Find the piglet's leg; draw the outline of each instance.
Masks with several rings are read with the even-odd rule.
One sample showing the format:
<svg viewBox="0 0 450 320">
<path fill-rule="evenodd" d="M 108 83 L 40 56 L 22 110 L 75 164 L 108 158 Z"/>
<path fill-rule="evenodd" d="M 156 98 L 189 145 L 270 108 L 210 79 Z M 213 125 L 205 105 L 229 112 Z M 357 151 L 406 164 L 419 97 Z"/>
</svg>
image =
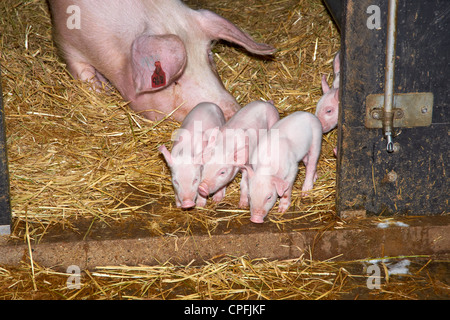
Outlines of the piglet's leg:
<svg viewBox="0 0 450 320">
<path fill-rule="evenodd" d="M 201 196 L 202 195 L 198 195 L 196 201 L 196 206 L 199 207 L 205 207 L 206 205 L 207 200 L 206 198 Z"/>
<path fill-rule="evenodd" d="M 289 187 L 282 196 L 279 201 L 278 212 L 285 213 L 288 209 L 290 205 L 291 201 L 291 196 L 293 185 L 294 184 L 290 184 Z"/>
<path fill-rule="evenodd" d="M 309 167 L 308 168 L 309 159 L 309 157 L 310 159 L 309 154 L 308 154 L 302 159 L 304 160 L 302 160 L 305 165 L 306 169 L 307 171 Z M 316 170 L 316 168 L 314 168 L 314 172 L 315 172 L 313 180 L 314 183 L 317 180 L 318 176 Z M 316 163 L 315 167 L 317 165 L 317 161 Z"/>
<path fill-rule="evenodd" d="M 249 204 L 248 197 L 249 188 L 248 185 L 248 175 L 247 170 L 241 170 L 241 174 L 242 174 L 240 186 L 241 192 L 240 197 L 239 208 L 247 208 Z"/>
<path fill-rule="evenodd" d="M 308 191 L 312 190 L 313 188 L 314 183 L 317 179 L 318 175 L 316 170 L 317 168 L 317 164 L 318 156 L 316 156 L 310 152 L 303 160 L 305 164 L 306 170 L 305 179 L 302 188 L 302 196 L 304 197 L 308 195 Z"/>
<path fill-rule="evenodd" d="M 219 203 L 225 196 L 226 187 L 222 187 L 224 188 L 218 190 L 213 196 L 212 199 L 215 203 Z"/>
</svg>

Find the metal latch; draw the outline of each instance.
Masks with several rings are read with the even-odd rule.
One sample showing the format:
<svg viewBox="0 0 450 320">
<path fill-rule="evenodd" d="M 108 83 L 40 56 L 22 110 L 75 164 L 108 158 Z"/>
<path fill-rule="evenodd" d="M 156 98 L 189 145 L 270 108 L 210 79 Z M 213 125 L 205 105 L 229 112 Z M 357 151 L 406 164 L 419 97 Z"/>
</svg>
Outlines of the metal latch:
<svg viewBox="0 0 450 320">
<path fill-rule="evenodd" d="M 430 126 L 432 122 L 432 116 L 434 96 L 432 92 L 427 92 L 423 93 L 416 93 L 394 94 L 393 109 L 393 128 L 418 127 Z M 366 97 L 366 107 L 365 124 L 366 128 L 377 129 L 383 128 L 383 116 L 384 94 L 371 94 Z"/>
</svg>

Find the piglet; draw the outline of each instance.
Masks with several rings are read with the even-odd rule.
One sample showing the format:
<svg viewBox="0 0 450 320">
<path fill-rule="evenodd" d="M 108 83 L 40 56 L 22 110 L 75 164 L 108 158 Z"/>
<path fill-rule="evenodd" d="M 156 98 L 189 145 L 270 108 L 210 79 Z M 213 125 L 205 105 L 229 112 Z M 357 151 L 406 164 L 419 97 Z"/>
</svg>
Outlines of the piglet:
<svg viewBox="0 0 450 320">
<path fill-rule="evenodd" d="M 322 89 L 324 94 L 318 102 L 315 115 L 318 117 L 322 125 L 323 133 L 328 132 L 336 127 L 338 122 L 339 93 L 340 65 L 340 54 L 338 51 L 333 61 L 334 79 L 331 89 L 326 81 L 326 77 L 327 76 L 323 75 L 322 80 Z"/>
<path fill-rule="evenodd" d="M 271 102 L 255 101 L 250 103 L 238 111 L 220 130 L 216 129 L 211 135 L 204 153 L 204 158 L 203 179 L 198 188 L 199 194 L 205 197 L 219 190 L 223 190 L 224 195 L 226 185 L 232 181 L 242 166 L 248 163 L 249 156 L 253 151 L 257 144 L 261 136 L 266 134 L 268 129 L 279 120 L 279 115 L 277 110 Z M 248 207 L 248 194 L 247 173 L 244 169 L 242 172 L 241 185 L 241 193 L 239 207 Z"/>
<path fill-rule="evenodd" d="M 249 195 L 250 201 L 251 221 L 255 223 L 263 223 L 265 217 L 274 205 L 278 197 L 281 197 L 279 204 L 279 212 L 285 213 L 290 205 L 292 188 L 298 172 L 298 164 L 302 159 L 306 167 L 306 174 L 302 189 L 303 196 L 312 188 L 317 177 L 316 168 L 321 149 L 322 133 L 322 127 L 318 118 L 311 113 L 298 111 L 288 116 L 279 121 L 269 130 L 268 134 L 262 137 L 255 152 L 251 155 L 250 164 L 243 167 L 248 173 Z"/>
<path fill-rule="evenodd" d="M 202 160 L 202 155 L 203 149 L 206 145 L 212 130 L 221 127 L 225 124 L 225 119 L 222 110 L 216 105 L 212 103 L 201 103 L 194 107 L 186 117 L 181 126 L 174 134 L 174 143 L 171 154 L 163 144 L 158 149 L 163 155 L 170 168 L 172 176 L 172 180 L 175 192 L 176 206 L 185 209 L 196 206 L 203 207 L 206 205 L 206 198 L 198 194 L 197 189 L 201 180 Z"/>
</svg>

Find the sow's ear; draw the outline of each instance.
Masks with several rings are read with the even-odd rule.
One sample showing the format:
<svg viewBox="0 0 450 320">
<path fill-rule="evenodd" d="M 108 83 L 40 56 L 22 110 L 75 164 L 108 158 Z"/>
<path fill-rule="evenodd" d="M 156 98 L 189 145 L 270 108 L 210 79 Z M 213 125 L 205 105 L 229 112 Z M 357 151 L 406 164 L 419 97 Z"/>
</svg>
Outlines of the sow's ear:
<svg viewBox="0 0 450 320">
<path fill-rule="evenodd" d="M 185 46 L 179 37 L 175 35 L 162 35 L 155 36 L 143 35 L 136 38 L 133 42 L 131 48 L 131 61 L 132 75 L 135 87 L 136 93 L 154 91 L 165 87 L 181 75 L 184 70 L 186 64 L 187 58 Z"/>
<path fill-rule="evenodd" d="M 255 42 L 249 35 L 241 30 L 231 22 L 220 16 L 208 10 L 197 10 L 197 19 L 202 30 L 213 40 L 223 39 L 224 40 L 235 43 L 243 47 L 250 52 L 261 55 L 269 55 L 275 53 L 276 49 L 269 45 Z"/>
</svg>

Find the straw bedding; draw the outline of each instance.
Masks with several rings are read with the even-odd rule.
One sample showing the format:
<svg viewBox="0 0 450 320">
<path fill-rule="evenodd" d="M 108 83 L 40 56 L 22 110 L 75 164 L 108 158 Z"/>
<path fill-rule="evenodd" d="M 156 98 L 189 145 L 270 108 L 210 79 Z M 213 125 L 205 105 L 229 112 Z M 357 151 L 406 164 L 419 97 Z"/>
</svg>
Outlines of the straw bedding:
<svg viewBox="0 0 450 320">
<path fill-rule="evenodd" d="M 409 267 L 408 274 L 392 275 L 385 271 L 386 264 L 381 264 L 380 289 L 368 290 L 367 285 L 368 277 L 367 268 L 372 263 L 367 261 L 342 262 L 324 261 L 312 261 L 301 257 L 295 260 L 273 261 L 262 259 L 251 259 L 245 257 L 226 257 L 216 261 L 207 262 L 202 266 L 178 266 L 167 263 L 156 266 L 123 266 L 99 267 L 92 271 L 85 270 L 81 275 L 79 289 L 69 289 L 67 285 L 68 275 L 50 268 L 44 268 L 35 263 L 33 276 L 30 271 L 28 262 L 17 268 L 0 268 L 0 299 L 139 299 L 192 299 L 249 299 L 253 300 L 276 299 L 420 299 L 432 298 L 448 299 L 450 287 L 442 278 L 448 275 L 446 264 L 422 257 L 406 257 L 412 261 Z M 390 260 L 397 263 L 405 262 L 405 257 L 394 257 Z M 69 284 L 76 285 L 75 281 Z"/>
<path fill-rule="evenodd" d="M 208 203 L 207 208 L 182 211 L 175 206 L 169 171 L 157 148 L 162 143 L 170 144 L 171 133 L 180 125 L 175 121 L 151 122 L 133 113 L 117 92 L 93 92 L 87 84 L 71 79 L 57 53 L 51 38 L 51 24 L 45 0 L 7 0 L 0 3 L 2 81 L 6 119 L 13 216 L 12 239 L 34 242 L 44 241 L 55 227 L 68 232 L 81 233 L 77 226 L 80 221 L 91 225 L 95 222 L 105 226 L 135 219 L 150 235 L 193 234 L 198 231 L 213 232 L 221 224 L 247 224 L 249 217 L 249 210 L 237 210 L 239 199 L 239 177 L 229 187 L 223 203 L 216 205 Z M 294 261 L 251 260 L 246 257 L 227 257 L 220 261 L 210 262 L 203 266 L 175 266 L 168 263 L 153 267 L 105 267 L 83 274 L 83 290 L 70 292 L 64 289 L 67 276 L 27 261 L 19 268 L 0 268 L 0 298 L 187 298 L 199 299 L 252 298 L 335 298 L 342 289 L 350 273 L 341 266 L 328 262 L 315 262 L 300 258 Z M 321 95 L 320 80 L 322 73 L 332 77 L 331 62 L 340 45 L 338 31 L 320 0 L 242 1 L 209 0 L 189 0 L 190 7 L 210 9 L 227 18 L 251 34 L 257 41 L 271 44 L 279 49 L 273 58 L 265 59 L 247 54 L 243 49 L 220 42 L 214 48 L 214 57 L 224 85 L 242 105 L 258 99 L 273 99 L 282 117 L 299 110 L 314 112 L 316 104 Z M 335 213 L 335 160 L 332 149 L 336 144 L 336 133 L 332 132 L 323 136 L 323 149 L 318 168 L 319 178 L 308 198 L 301 198 L 301 187 L 305 171 L 302 163 L 292 196 L 292 205 L 287 214 L 278 214 L 275 206 L 265 221 L 282 226 L 303 219 L 306 228 L 322 229 L 342 225 Z"/>
</svg>

